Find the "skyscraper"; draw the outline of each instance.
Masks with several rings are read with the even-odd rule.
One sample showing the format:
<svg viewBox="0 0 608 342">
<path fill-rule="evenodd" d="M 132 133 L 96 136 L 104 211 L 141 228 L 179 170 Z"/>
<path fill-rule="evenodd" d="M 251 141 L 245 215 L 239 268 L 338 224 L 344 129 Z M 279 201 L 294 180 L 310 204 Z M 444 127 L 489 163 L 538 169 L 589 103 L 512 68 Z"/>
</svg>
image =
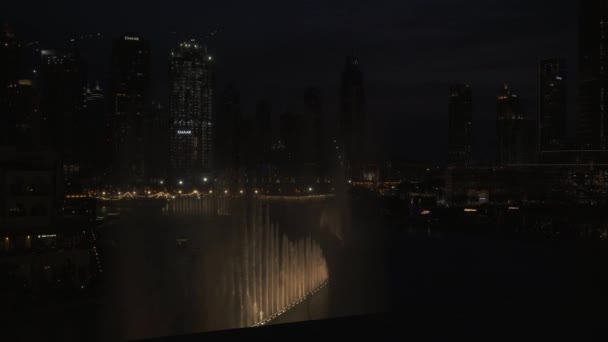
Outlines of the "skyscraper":
<svg viewBox="0 0 608 342">
<path fill-rule="evenodd" d="M 499 165 L 505 166 L 510 165 L 518 165 L 536 162 L 537 153 L 537 137 L 536 120 L 530 117 L 524 113 L 518 95 L 512 92 L 508 84 L 505 83 L 502 94 L 497 98 L 497 126 L 498 148 L 498 159 Z"/>
<path fill-rule="evenodd" d="M 241 109 L 240 96 L 234 86 L 230 85 L 222 92 L 218 105 L 216 144 L 216 167 L 221 177 L 226 183 L 231 184 L 235 183 L 238 179 L 238 172 L 242 157 L 239 142 L 241 119 Z"/>
<path fill-rule="evenodd" d="M 149 105 L 145 122 L 145 130 L 144 139 L 146 147 L 145 152 L 146 177 L 148 181 L 158 184 L 162 181 L 163 183 L 167 175 L 168 167 L 170 143 L 169 142 L 169 116 L 168 109 L 157 101 L 153 101 Z"/>
<path fill-rule="evenodd" d="M 554 150 L 563 145 L 566 133 L 565 125 L 566 115 L 566 97 L 565 74 L 565 65 L 563 60 L 559 59 L 548 59 L 540 61 L 539 72 L 539 127 L 540 151 Z"/>
<path fill-rule="evenodd" d="M 579 102 L 578 137 L 581 147 L 588 149 L 608 149 L 608 2 L 604 0 L 580 0 L 579 35 Z"/>
<path fill-rule="evenodd" d="M 473 113 L 472 90 L 468 84 L 458 84 L 450 87 L 449 110 L 449 160 L 450 164 L 469 164 L 472 160 L 472 125 Z"/>
<path fill-rule="evenodd" d="M 344 153 L 343 159 L 347 163 L 348 174 L 355 180 L 363 178 L 363 169 L 369 146 L 369 141 L 368 120 L 365 108 L 365 97 L 363 77 L 362 73 L 359 67 L 359 59 L 354 56 L 348 56 L 345 69 L 342 74 L 341 87 L 340 110 L 340 138 Z"/>
<path fill-rule="evenodd" d="M 308 140 L 304 142 L 305 150 L 305 162 L 314 167 L 314 177 L 322 177 L 326 170 L 326 159 L 323 153 L 324 133 L 322 119 L 323 106 L 322 102 L 321 93 L 319 89 L 315 87 L 308 87 L 305 92 L 304 97 L 304 106 L 305 130 L 304 137 Z"/>
<path fill-rule="evenodd" d="M 272 158 L 273 153 L 271 152 L 274 135 L 271 106 L 268 100 L 258 100 L 256 104 L 255 112 L 252 120 L 248 123 L 252 133 L 246 137 L 247 129 L 242 130 L 243 137 L 249 139 L 251 146 L 244 147 L 250 152 L 245 154 L 246 160 L 246 164 L 253 181 L 257 183 L 263 183 L 270 180 L 273 161 Z"/>
<path fill-rule="evenodd" d="M 82 167 L 84 175 L 92 179 L 100 179 L 107 172 L 110 165 L 106 162 L 111 158 L 111 147 L 110 140 L 111 134 L 108 117 L 106 101 L 103 90 L 98 83 L 93 87 L 87 86 L 84 90 L 84 96 L 82 110 L 82 122 L 79 133 L 79 142 L 77 145 L 79 158 L 83 161 Z"/>
<path fill-rule="evenodd" d="M 195 40 L 191 40 L 179 44 L 178 48 L 173 50 L 170 57 L 170 146 L 170 163 L 172 176 L 177 179 L 195 182 L 212 171 L 214 121 L 214 77 L 213 58 L 207 51 L 206 47 Z"/>
<path fill-rule="evenodd" d="M 143 130 L 146 104 L 149 92 L 150 70 L 150 51 L 148 42 L 141 37 L 129 34 L 114 39 L 112 50 L 110 108 L 112 114 L 113 170 L 115 182 L 130 183 L 141 181 L 144 174 L 144 149 Z"/>
<path fill-rule="evenodd" d="M 78 175 L 80 167 L 76 152 L 77 141 L 79 129 L 82 100 L 84 82 L 80 62 L 74 54 L 53 50 L 41 50 L 40 81 L 41 97 L 42 137 L 43 143 L 58 153 L 64 165 L 64 172 L 68 175 Z"/>
<path fill-rule="evenodd" d="M 19 43 L 11 29 L 5 23 L 0 34 L 0 123 L 0 144 L 8 144 L 15 140 L 14 129 L 16 122 L 14 117 L 9 114 L 9 94 L 11 87 L 15 86 L 18 78 L 17 71 L 19 67 Z"/>
<path fill-rule="evenodd" d="M 8 127 L 9 133 L 7 137 L 10 144 L 15 145 L 19 148 L 31 149 L 40 145 L 40 136 L 41 124 L 37 90 L 33 81 L 29 79 L 20 79 L 8 87 L 8 110 L 2 114 L 10 118 L 11 125 Z"/>
</svg>

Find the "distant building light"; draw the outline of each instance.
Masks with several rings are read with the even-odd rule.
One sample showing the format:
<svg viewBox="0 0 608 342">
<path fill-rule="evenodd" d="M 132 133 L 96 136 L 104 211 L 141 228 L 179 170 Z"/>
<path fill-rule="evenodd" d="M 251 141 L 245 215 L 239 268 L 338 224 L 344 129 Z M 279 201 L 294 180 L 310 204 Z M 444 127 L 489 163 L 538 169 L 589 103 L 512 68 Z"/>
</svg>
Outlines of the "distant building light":
<svg viewBox="0 0 608 342">
<path fill-rule="evenodd" d="M 54 234 L 42 234 L 44 235 L 40 235 L 36 236 L 40 239 L 47 238 L 54 238 L 58 235 Z M 7 238 L 6 238 L 7 240 L 9 239 Z"/>
<path fill-rule="evenodd" d="M 204 177 L 203 180 L 204 182 L 208 182 L 208 178 L 206 177 Z"/>
<path fill-rule="evenodd" d="M 180 194 L 182 194 L 182 191 L 180 190 L 177 192 Z"/>
<path fill-rule="evenodd" d="M 163 179 L 162 181 L 161 179 L 160 184 L 163 185 L 164 183 Z"/>
<path fill-rule="evenodd" d="M 179 183 L 179 185 L 183 185 L 183 181 L 181 180 L 177 183 Z"/>
<path fill-rule="evenodd" d="M 243 190 L 240 190 L 239 193 L 242 194 L 243 194 Z"/>
<path fill-rule="evenodd" d="M 224 193 L 227 194 L 228 194 L 228 190 L 225 190 Z"/>
<path fill-rule="evenodd" d="M 212 194 L 213 194 L 213 190 L 210 190 L 209 193 Z"/>
<path fill-rule="evenodd" d="M 520 210 L 520 209 L 519 207 L 511 206 L 513 207 L 508 207 L 508 210 L 517 211 L 515 210 Z"/>
<path fill-rule="evenodd" d="M 476 209 L 466 208 L 465 207 L 464 212 L 469 213 L 475 213 L 479 211 Z"/>
<path fill-rule="evenodd" d="M 431 211 L 427 210 L 424 210 L 420 212 L 420 215 L 427 216 L 431 214 Z"/>
<path fill-rule="evenodd" d="M 255 190 L 254 193 L 257 194 L 258 194 L 258 190 Z"/>
<path fill-rule="evenodd" d="M 208 60 L 211 61 L 213 59 L 212 56 L 208 56 Z"/>
</svg>

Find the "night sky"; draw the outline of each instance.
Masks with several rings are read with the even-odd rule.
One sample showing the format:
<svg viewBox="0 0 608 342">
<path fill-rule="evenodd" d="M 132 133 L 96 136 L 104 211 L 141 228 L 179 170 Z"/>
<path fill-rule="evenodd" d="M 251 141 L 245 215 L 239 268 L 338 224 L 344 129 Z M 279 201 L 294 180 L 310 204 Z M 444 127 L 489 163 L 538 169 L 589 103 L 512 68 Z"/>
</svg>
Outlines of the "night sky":
<svg viewBox="0 0 608 342">
<path fill-rule="evenodd" d="M 366 83 L 369 116 L 373 117 L 387 147 L 386 152 L 390 157 L 415 161 L 444 162 L 447 152 L 447 102 L 448 84 L 467 80 L 473 85 L 475 106 L 475 154 L 478 159 L 487 159 L 493 156 L 495 99 L 503 81 L 510 81 L 514 89 L 524 100 L 526 111 L 537 116 L 537 64 L 540 57 L 562 57 L 566 59 L 569 79 L 569 115 L 574 117 L 576 92 L 578 1 L 479 0 L 457 1 L 423 0 L 395 1 L 175 1 L 51 1 L 47 2 L 3 1 L 0 5 L 0 20 L 10 22 L 21 40 L 40 40 L 45 48 L 62 47 L 72 34 L 101 32 L 105 39 L 98 60 L 109 60 L 110 43 L 108 38 L 128 32 L 139 34 L 151 42 L 153 63 L 153 97 L 165 102 L 167 96 L 168 50 L 177 40 L 188 36 L 201 37 L 217 27 L 218 33 L 212 43 L 217 55 L 219 90 L 228 83 L 234 83 L 241 93 L 247 113 L 253 112 L 256 99 L 267 98 L 272 102 L 275 114 L 300 109 L 305 86 L 320 86 L 325 97 L 325 115 L 336 115 L 340 76 L 347 55 L 353 50 L 359 56 Z M 91 78 L 100 78 L 107 66 L 91 71 Z"/>
</svg>

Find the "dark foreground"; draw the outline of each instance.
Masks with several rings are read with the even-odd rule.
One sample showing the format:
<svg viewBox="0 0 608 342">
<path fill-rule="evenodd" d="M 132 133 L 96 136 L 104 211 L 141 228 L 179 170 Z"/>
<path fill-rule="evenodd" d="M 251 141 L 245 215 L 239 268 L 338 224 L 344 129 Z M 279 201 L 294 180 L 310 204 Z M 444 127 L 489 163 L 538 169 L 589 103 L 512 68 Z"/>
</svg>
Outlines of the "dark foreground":
<svg viewBox="0 0 608 342">
<path fill-rule="evenodd" d="M 421 229 L 411 229 L 400 220 L 379 216 L 376 208 L 368 203 L 354 203 L 352 230 L 347 242 L 322 238 L 330 267 L 330 282 L 328 287 L 275 321 L 276 326 L 189 335 L 203 330 L 184 326 L 197 317 L 183 317 L 181 333 L 169 340 L 213 340 L 255 338 L 278 340 L 336 335 L 343 339 L 370 334 L 374 336 L 411 336 L 417 334 L 445 339 L 461 334 L 491 337 L 524 337 L 531 328 L 537 337 L 566 336 L 580 339 L 604 326 L 608 315 L 608 270 L 608 246 L 601 241 L 530 240 Z M 68 304 L 52 303 L 34 310 L 24 307 L 20 312 L 4 313 L 1 319 L 7 341 L 34 340 L 112 340 L 113 333 L 105 321 L 108 315 L 120 318 L 119 304 L 108 301 L 106 297 L 95 297 Z M 154 274 L 145 287 L 133 284 L 132 296 L 154 290 L 155 285 L 185 265 L 164 259 L 168 254 L 153 244 L 157 234 L 136 240 L 151 250 L 139 256 Z M 171 300 L 167 293 L 156 293 L 160 304 Z M 132 231 L 136 235 L 150 233 L 144 226 Z M 171 312 L 160 310 L 157 317 L 162 318 Z M 182 279 L 174 285 L 187 284 L 191 279 Z M 164 336 L 153 332 L 147 336 Z M 130 312 L 137 312 L 137 308 L 129 308 Z"/>
</svg>

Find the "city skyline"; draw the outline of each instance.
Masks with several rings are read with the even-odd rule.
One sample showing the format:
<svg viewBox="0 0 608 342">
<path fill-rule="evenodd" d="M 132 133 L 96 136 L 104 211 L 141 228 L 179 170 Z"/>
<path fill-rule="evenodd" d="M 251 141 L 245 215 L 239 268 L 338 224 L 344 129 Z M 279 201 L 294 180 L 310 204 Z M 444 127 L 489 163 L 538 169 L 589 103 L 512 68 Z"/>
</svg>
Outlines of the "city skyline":
<svg viewBox="0 0 608 342">
<path fill-rule="evenodd" d="M 57 3 L 1 3 L 0 9 L 0 117 L 0 316 L 8 329 L 1 330 L 7 340 L 117 341 L 214 333 L 210 338 L 245 333 L 262 340 L 301 336 L 293 322 L 318 335 L 335 331 L 344 336 L 365 329 L 381 333 L 426 322 L 425 333 L 453 334 L 452 329 L 435 329 L 455 323 L 461 332 L 487 321 L 574 328 L 577 338 L 606 322 L 608 233 L 608 0 L 509 1 L 488 0 L 332 1 L 227 1 L 218 2 L 104 1 L 92 3 L 70 0 Z M 542 329 L 545 338 L 558 330 Z"/>
<path fill-rule="evenodd" d="M 218 89 L 232 82 L 241 94 L 244 115 L 251 115 L 258 100 L 266 98 L 273 104 L 275 118 L 283 111 L 298 110 L 302 90 L 311 85 L 320 87 L 326 115 L 339 111 L 339 77 L 334 71 L 342 67 L 344 56 L 354 48 L 368 81 L 369 106 L 375 117 L 379 118 L 377 131 L 385 131 L 384 138 L 390 156 L 396 159 L 428 160 L 436 162 L 446 161 L 447 131 L 445 104 L 439 102 L 448 86 L 456 82 L 469 82 L 476 90 L 474 120 L 478 134 L 474 139 L 476 159 L 493 160 L 493 153 L 484 142 L 493 137 L 486 130 L 494 126 L 494 98 L 499 85 L 506 81 L 516 87 L 524 100 L 532 107 L 537 101 L 537 69 L 540 58 L 563 57 L 569 66 L 568 103 L 576 103 L 577 46 L 576 3 L 551 2 L 552 16 L 540 25 L 534 20 L 548 2 L 535 3 L 519 2 L 500 13 L 492 13 L 492 4 L 487 2 L 471 4 L 493 21 L 481 19 L 459 24 L 458 9 L 443 1 L 408 4 L 411 15 L 406 15 L 402 25 L 390 19 L 384 24 L 389 30 L 376 38 L 362 31 L 357 42 L 342 33 L 346 27 L 358 33 L 357 23 L 363 26 L 372 22 L 387 11 L 402 10 L 401 5 L 380 4 L 366 12 L 367 5 L 355 4 L 341 6 L 327 5 L 320 25 L 337 24 L 338 30 L 331 35 L 332 46 L 324 44 L 329 38 L 315 37 L 319 29 L 299 20 L 289 28 L 289 32 L 273 33 L 270 27 L 287 19 L 292 11 L 249 30 L 236 25 L 236 18 L 226 18 L 227 8 L 218 5 L 209 9 L 215 16 L 209 20 L 202 20 L 204 28 L 190 25 L 188 19 L 152 27 L 146 17 L 129 22 L 117 18 L 110 31 L 102 22 L 79 23 L 78 27 L 53 28 L 55 32 L 100 32 L 106 37 L 121 35 L 130 30 L 152 40 L 152 60 L 153 98 L 167 104 L 160 98 L 166 87 L 166 57 L 177 37 L 168 33 L 175 30 L 185 39 L 188 33 L 200 38 L 219 27 L 213 41 L 218 60 Z M 24 24 L 15 28 L 23 37 L 45 35 L 57 45 L 66 41 L 70 34 L 56 33 L 33 34 Z M 432 29 L 427 24 L 416 22 L 412 14 L 434 11 L 441 26 Z M 531 36 L 522 42 L 527 47 L 513 50 L 502 31 L 510 31 L 509 38 L 522 35 Z M 425 136 L 434 142 L 423 149 L 412 147 Z M 478 48 L 484 43 L 491 43 L 494 54 Z M 573 121 L 575 106 L 568 106 L 568 123 Z M 451 76 L 438 76 L 438 70 L 448 69 Z M 304 39 L 299 45 L 287 35 Z M 449 57 L 440 51 L 448 48 L 453 51 Z M 299 6 L 305 16 L 312 9 Z M 435 32 L 449 32 L 449 36 L 439 37 Z M 395 72 L 385 73 L 387 66 L 393 66 Z M 287 47 L 293 54 L 288 55 L 280 47 Z M 20 14 L 19 4 L 11 13 Z M 261 7 L 252 9 L 253 13 L 264 11 Z M 256 68 L 244 68 L 250 63 L 256 64 Z M 266 80 L 261 84 L 253 81 L 258 78 Z M 270 42 L 290 42 L 295 42 L 275 45 Z M 416 127 L 411 126 L 412 119 L 417 121 Z M 133 10 L 129 3 L 125 11 Z M 402 44 L 395 45 L 398 36 Z M 362 43 L 374 39 L 372 44 Z M 438 43 L 442 48 L 432 47 Z"/>
</svg>

